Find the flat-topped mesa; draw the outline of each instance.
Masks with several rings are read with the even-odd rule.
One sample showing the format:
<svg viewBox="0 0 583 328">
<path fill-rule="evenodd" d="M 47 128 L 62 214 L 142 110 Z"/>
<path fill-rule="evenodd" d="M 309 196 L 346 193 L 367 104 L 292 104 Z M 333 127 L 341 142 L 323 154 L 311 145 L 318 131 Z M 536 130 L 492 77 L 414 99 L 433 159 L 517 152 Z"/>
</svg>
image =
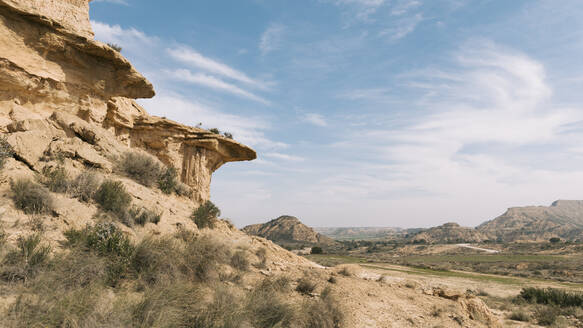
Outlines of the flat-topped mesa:
<svg viewBox="0 0 583 328">
<path fill-rule="evenodd" d="M 79 157 L 79 153 L 88 154 L 87 147 L 95 148 L 100 157 L 85 158 L 85 162 L 110 171 L 112 166 L 102 159 L 112 155 L 118 155 L 129 147 L 140 148 L 159 158 L 164 164 L 174 166 L 181 174 L 181 181 L 192 187 L 194 200 L 199 203 L 210 198 L 211 174 L 226 162 L 256 159 L 256 153 L 248 147 L 209 131 L 186 126 L 166 119 L 151 116 L 133 99 L 153 97 L 155 93 L 152 85 L 117 51 L 105 44 L 94 40 L 89 17 L 89 0 L 0 0 L 0 130 L 13 145 L 19 158 L 36 172 L 42 167 L 41 158 L 50 150 L 66 147 L 73 157 Z M 74 147 L 81 147 L 78 138 L 89 144 L 76 153 Z"/>
</svg>

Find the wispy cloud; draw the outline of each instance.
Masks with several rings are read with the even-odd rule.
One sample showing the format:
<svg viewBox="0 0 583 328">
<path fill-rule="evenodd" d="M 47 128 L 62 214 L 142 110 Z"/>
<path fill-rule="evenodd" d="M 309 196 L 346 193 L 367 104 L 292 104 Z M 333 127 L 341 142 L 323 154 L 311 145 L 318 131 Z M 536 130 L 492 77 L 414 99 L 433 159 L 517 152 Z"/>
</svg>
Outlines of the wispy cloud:
<svg viewBox="0 0 583 328">
<path fill-rule="evenodd" d="M 265 136 L 265 132 L 271 128 L 271 124 L 263 118 L 259 117 L 248 117 L 226 113 L 220 110 L 187 98 L 181 95 L 171 92 L 162 89 L 160 93 L 161 94 L 152 99 L 144 100 L 140 100 L 147 110 L 155 115 L 166 116 L 170 118 L 192 126 L 197 125 L 200 121 L 206 128 L 215 127 L 233 134 L 237 140 L 245 144 L 267 150 L 274 150 L 288 148 L 287 144 L 271 140 Z"/>
<path fill-rule="evenodd" d="M 414 31 L 417 27 L 423 20 L 423 16 L 420 12 L 412 16 L 402 18 L 393 23 L 392 26 L 384 29 L 379 32 L 379 36 L 386 36 L 392 41 L 397 41 L 405 37 Z"/>
<path fill-rule="evenodd" d="M 326 120 L 325 119 L 321 114 L 313 113 L 308 113 L 304 115 L 303 114 L 302 120 L 310 124 L 321 127 L 325 127 L 328 125 Z"/>
<path fill-rule="evenodd" d="M 265 30 L 260 39 L 259 48 L 262 54 L 265 55 L 280 48 L 282 41 L 282 37 L 285 30 L 284 26 L 280 24 L 272 24 Z"/>
<path fill-rule="evenodd" d="M 174 79 L 188 82 L 233 94 L 258 102 L 268 105 L 270 102 L 252 93 L 242 89 L 235 85 L 228 83 L 213 76 L 202 73 L 193 73 L 185 68 L 172 71 L 167 71 L 169 77 Z"/>
<path fill-rule="evenodd" d="M 96 21 L 91 21 L 91 24 L 97 39 L 105 42 L 122 43 L 124 48 L 131 47 L 146 47 L 150 46 L 156 42 L 157 38 L 149 36 L 143 32 L 134 28 L 129 28 L 125 29 L 118 25 L 111 25 Z"/>
<path fill-rule="evenodd" d="M 268 152 L 263 154 L 263 156 L 276 159 L 288 161 L 297 162 L 301 162 L 305 160 L 304 158 L 297 156 L 282 153 L 276 152 Z"/>
<path fill-rule="evenodd" d="M 398 16 L 403 15 L 407 13 L 411 10 L 420 7 L 423 3 L 417 0 L 404 0 L 406 1 L 401 1 L 396 3 L 393 7 L 391 11 L 391 15 Z"/>
<path fill-rule="evenodd" d="M 175 59 L 181 62 L 188 64 L 192 66 L 212 73 L 221 75 L 227 78 L 231 79 L 257 87 L 266 88 L 265 84 L 257 80 L 251 78 L 244 73 L 229 66 L 219 61 L 202 55 L 202 54 L 195 50 L 186 46 L 179 46 L 177 47 L 167 49 L 168 54 Z"/>
</svg>

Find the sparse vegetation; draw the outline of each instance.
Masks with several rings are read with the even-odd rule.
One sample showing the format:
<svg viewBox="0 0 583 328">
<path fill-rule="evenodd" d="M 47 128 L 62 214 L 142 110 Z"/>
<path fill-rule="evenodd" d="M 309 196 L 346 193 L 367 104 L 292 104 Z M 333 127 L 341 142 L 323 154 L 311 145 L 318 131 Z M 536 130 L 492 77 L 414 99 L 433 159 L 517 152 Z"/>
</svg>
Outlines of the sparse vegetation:
<svg viewBox="0 0 583 328">
<path fill-rule="evenodd" d="M 219 129 L 217 128 L 210 128 L 209 131 L 210 132 L 214 134 L 219 134 L 221 133 Z"/>
<path fill-rule="evenodd" d="M 315 283 L 307 277 L 304 277 L 298 280 L 298 284 L 295 290 L 303 294 L 309 294 L 313 293 L 316 287 L 316 283 Z"/>
<path fill-rule="evenodd" d="M 100 186 L 100 179 L 97 173 L 90 171 L 85 171 L 78 175 L 70 184 L 69 188 L 69 192 L 73 197 L 77 198 L 82 201 L 87 202 L 94 198 L 95 194 Z"/>
<path fill-rule="evenodd" d="M 132 179 L 145 186 L 150 187 L 159 182 L 161 176 L 165 173 L 163 165 L 151 155 L 139 152 L 125 152 L 118 164 L 119 170 Z"/>
<path fill-rule="evenodd" d="M 242 250 L 238 250 L 240 251 L 235 252 L 231 258 L 231 266 L 241 271 L 248 271 L 249 267 L 249 261 L 247 257 L 246 252 Z"/>
<path fill-rule="evenodd" d="M 223 133 L 224 137 L 225 137 L 229 139 L 233 139 L 234 137 L 232 136 L 234 135 L 229 132 L 225 132 Z"/>
<path fill-rule="evenodd" d="M 0 279 L 8 281 L 26 281 L 30 276 L 35 274 L 38 271 L 38 267 L 46 262 L 51 250 L 50 246 L 44 245 L 43 246 L 41 237 L 38 233 L 32 235 L 19 237 L 17 241 L 17 248 L 9 252 L 4 259 L 2 264 L 4 268 L 0 272 Z"/>
<path fill-rule="evenodd" d="M 44 185 L 52 192 L 64 193 L 68 191 L 70 184 L 68 173 L 64 167 L 59 165 L 54 167 L 52 166 L 45 166 L 42 171 L 43 178 L 41 180 Z"/>
<path fill-rule="evenodd" d="M 134 223 L 143 226 L 147 223 L 159 224 L 161 217 L 161 213 L 142 207 L 132 207 L 129 211 L 129 215 L 132 219 Z"/>
<path fill-rule="evenodd" d="M 107 43 L 107 45 L 113 49 L 118 52 L 121 52 L 122 51 L 122 47 L 114 43 Z"/>
<path fill-rule="evenodd" d="M 220 209 L 214 204 L 210 201 L 206 201 L 206 202 L 197 208 L 192 214 L 191 218 L 197 226 L 199 228 L 213 228 L 216 220 L 220 215 Z"/>
<path fill-rule="evenodd" d="M 5 137 L 1 136 L 0 137 L 0 170 L 3 169 L 6 159 L 12 157 L 14 153 L 14 151 L 12 147 L 8 142 Z"/>
<path fill-rule="evenodd" d="M 176 169 L 172 167 L 170 167 L 163 171 L 158 180 L 158 185 L 161 191 L 166 194 L 170 194 L 175 191 L 179 182 L 178 179 L 178 175 Z"/>
<path fill-rule="evenodd" d="M 535 304 L 554 305 L 561 307 L 579 307 L 583 306 L 583 293 L 575 292 L 569 292 L 564 290 L 553 288 L 541 288 L 530 287 L 526 288 L 523 288 L 518 297 L 519 298 L 529 303 Z"/>
<path fill-rule="evenodd" d="M 123 184 L 119 181 L 105 180 L 96 192 L 94 196 L 95 201 L 101 206 L 103 210 L 111 212 L 119 216 L 126 215 L 127 211 L 132 199 L 130 194 L 126 190 Z"/>
<path fill-rule="evenodd" d="M 21 178 L 15 181 L 11 181 L 10 185 L 12 192 L 12 197 L 16 207 L 28 214 L 44 214 L 53 211 L 53 198 L 49 191 L 44 187 L 28 179 Z"/>
<path fill-rule="evenodd" d="M 323 254 L 323 249 L 321 247 L 317 246 L 311 248 L 311 254 Z"/>
<path fill-rule="evenodd" d="M 531 320 L 530 316 L 526 311 L 522 310 L 515 310 L 510 314 L 509 319 L 516 321 L 528 322 Z"/>
</svg>

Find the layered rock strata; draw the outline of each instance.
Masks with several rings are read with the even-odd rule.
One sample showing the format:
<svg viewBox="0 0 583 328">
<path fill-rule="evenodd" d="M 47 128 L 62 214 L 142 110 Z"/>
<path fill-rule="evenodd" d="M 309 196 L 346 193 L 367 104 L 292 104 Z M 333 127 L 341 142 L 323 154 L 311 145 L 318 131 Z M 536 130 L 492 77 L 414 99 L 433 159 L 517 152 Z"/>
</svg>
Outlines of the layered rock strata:
<svg viewBox="0 0 583 328">
<path fill-rule="evenodd" d="M 38 161 L 49 152 L 63 151 L 70 156 L 80 158 L 88 164 L 107 171 L 112 169 L 101 150 L 106 150 L 110 156 L 124 151 L 123 146 L 143 149 L 181 172 L 181 179 L 194 190 L 193 197 L 198 203 L 210 198 L 211 174 L 226 162 L 255 159 L 256 155 L 252 149 L 236 142 L 205 130 L 185 126 L 169 120 L 148 115 L 133 99 L 155 96 L 154 87 L 118 52 L 107 45 L 94 40 L 89 18 L 89 0 L 0 0 L 0 130 L 16 150 L 15 156 L 33 169 L 38 170 Z"/>
</svg>

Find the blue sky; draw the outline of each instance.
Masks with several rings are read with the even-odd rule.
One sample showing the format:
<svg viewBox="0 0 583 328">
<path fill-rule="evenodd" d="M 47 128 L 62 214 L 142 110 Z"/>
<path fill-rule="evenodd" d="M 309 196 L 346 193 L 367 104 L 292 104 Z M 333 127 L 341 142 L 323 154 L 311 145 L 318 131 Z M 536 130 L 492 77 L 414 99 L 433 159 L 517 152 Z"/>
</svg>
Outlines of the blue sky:
<svg viewBox="0 0 583 328">
<path fill-rule="evenodd" d="M 295 215 L 311 226 L 382 226 L 423 227 L 454 221 L 471 227 L 503 213 L 508 206 L 547 205 L 557 199 L 583 199 L 583 2 L 576 0 L 548 1 L 458 0 L 312 0 L 296 1 L 260 0 L 221 1 L 94 0 L 91 4 L 91 16 L 96 39 L 121 45 L 123 54 L 155 85 L 157 97 L 138 101 L 151 113 L 194 126 L 198 123 L 233 133 L 236 139 L 258 150 L 257 161 L 226 164 L 213 175 L 212 199 L 237 226 L 265 221 L 284 214 Z"/>
</svg>

